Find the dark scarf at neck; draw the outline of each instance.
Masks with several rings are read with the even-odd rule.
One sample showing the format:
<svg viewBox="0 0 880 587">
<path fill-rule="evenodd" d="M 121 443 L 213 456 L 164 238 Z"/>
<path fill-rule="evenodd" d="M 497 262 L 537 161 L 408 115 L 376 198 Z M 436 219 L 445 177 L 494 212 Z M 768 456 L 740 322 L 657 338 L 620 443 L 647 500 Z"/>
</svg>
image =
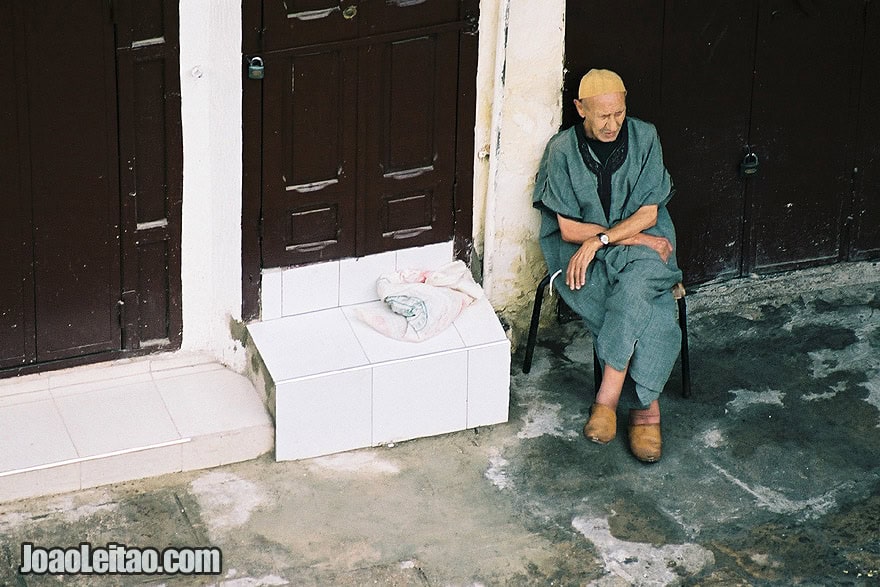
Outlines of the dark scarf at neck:
<svg viewBox="0 0 880 587">
<path fill-rule="evenodd" d="M 612 174 L 621 167 L 627 156 L 628 148 L 628 124 L 625 118 L 620 131 L 614 142 L 616 146 L 603 164 L 596 161 L 590 153 L 589 141 L 582 123 L 575 125 L 579 151 L 586 166 L 591 172 L 597 176 L 598 195 L 604 211 L 606 220 L 610 222 L 611 180 Z"/>
</svg>

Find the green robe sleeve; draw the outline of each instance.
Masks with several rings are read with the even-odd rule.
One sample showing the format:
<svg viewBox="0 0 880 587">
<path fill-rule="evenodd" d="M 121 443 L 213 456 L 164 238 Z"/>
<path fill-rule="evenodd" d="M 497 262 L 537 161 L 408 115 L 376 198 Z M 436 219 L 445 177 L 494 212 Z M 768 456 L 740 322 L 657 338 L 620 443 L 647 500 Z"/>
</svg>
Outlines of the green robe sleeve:
<svg viewBox="0 0 880 587">
<path fill-rule="evenodd" d="M 673 195 L 674 191 L 672 180 L 664 164 L 661 145 L 655 125 L 648 123 L 630 126 L 630 147 L 640 159 L 639 173 L 631 188 L 630 193 L 624 208 L 625 212 L 624 217 L 628 217 L 634 213 L 641 207 L 647 205 L 656 205 L 660 208 L 664 208 Z"/>
<path fill-rule="evenodd" d="M 540 164 L 533 195 L 533 206 L 546 213 L 556 214 L 578 221 L 582 221 L 582 214 L 581 207 L 572 185 L 569 170 L 569 162 L 563 146 L 565 140 L 571 140 L 570 132 L 564 131 L 550 140 L 545 150 Z"/>
</svg>

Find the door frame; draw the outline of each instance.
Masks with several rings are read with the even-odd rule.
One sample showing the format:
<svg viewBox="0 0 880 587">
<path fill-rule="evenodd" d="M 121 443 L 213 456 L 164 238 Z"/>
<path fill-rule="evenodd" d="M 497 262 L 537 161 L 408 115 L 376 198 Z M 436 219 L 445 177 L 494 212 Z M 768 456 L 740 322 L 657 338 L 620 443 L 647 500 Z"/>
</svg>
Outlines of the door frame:
<svg viewBox="0 0 880 587">
<path fill-rule="evenodd" d="M 247 322 L 259 319 L 262 260 L 261 247 L 262 187 L 262 82 L 248 79 L 247 74 L 249 59 L 262 51 L 262 0 L 242 0 L 242 48 L 241 73 L 243 82 L 242 119 L 242 319 Z M 454 225 L 453 230 L 455 256 L 469 263 L 473 248 L 473 214 L 474 132 L 476 117 L 476 93 L 477 75 L 479 0 L 459 0 L 463 17 L 469 24 L 459 35 L 459 50 L 455 171 L 453 198 Z"/>
</svg>

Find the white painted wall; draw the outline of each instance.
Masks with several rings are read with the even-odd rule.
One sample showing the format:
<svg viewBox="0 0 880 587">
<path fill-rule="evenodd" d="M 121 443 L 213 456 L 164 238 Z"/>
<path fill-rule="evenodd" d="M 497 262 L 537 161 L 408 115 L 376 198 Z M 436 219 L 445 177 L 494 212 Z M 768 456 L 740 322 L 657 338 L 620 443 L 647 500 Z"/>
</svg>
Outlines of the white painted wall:
<svg viewBox="0 0 880 587">
<path fill-rule="evenodd" d="M 241 2 L 234 0 L 180 0 L 180 57 L 183 146 L 182 274 L 183 350 L 208 352 L 233 367 L 243 367 L 244 354 L 230 333 L 230 319 L 240 319 L 241 299 L 241 187 L 242 183 L 241 58 Z"/>
<path fill-rule="evenodd" d="M 523 323 L 536 285 L 546 269 L 537 242 L 539 215 L 531 206 L 531 194 L 537 167 L 547 141 L 558 129 L 561 122 L 565 24 L 565 0 L 482 0 L 480 22 L 480 53 L 478 73 L 476 152 L 488 145 L 488 159 L 477 158 L 475 165 L 475 247 L 483 262 L 483 286 L 495 309 L 516 326 Z"/>
</svg>

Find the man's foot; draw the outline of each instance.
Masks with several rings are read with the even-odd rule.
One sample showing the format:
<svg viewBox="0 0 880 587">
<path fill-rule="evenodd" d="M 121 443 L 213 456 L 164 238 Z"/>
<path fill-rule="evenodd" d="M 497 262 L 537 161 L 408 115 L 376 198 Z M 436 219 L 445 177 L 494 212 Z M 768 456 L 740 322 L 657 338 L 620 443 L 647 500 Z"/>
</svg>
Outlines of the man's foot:
<svg viewBox="0 0 880 587">
<path fill-rule="evenodd" d="M 629 427 L 629 436 L 630 448 L 634 456 L 642 462 L 651 463 L 659 461 L 662 453 L 662 444 L 660 423 L 653 423 L 651 424 L 631 424 Z"/>
<path fill-rule="evenodd" d="M 606 444 L 612 440 L 616 434 L 616 411 L 603 404 L 594 403 L 591 409 L 591 417 L 584 427 L 584 435 L 591 441 L 601 444 Z"/>
</svg>

